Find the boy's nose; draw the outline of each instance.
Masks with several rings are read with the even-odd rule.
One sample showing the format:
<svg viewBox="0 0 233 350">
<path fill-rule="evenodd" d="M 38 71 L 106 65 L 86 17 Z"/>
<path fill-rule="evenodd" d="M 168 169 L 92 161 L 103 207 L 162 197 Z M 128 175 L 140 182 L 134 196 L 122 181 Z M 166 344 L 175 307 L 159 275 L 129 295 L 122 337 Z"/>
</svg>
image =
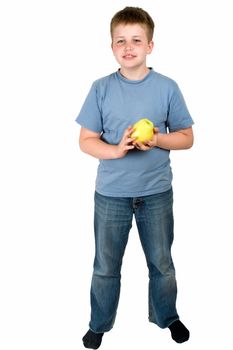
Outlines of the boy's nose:
<svg viewBox="0 0 233 350">
<path fill-rule="evenodd" d="M 126 43 L 125 50 L 127 51 L 131 51 L 133 49 L 132 46 L 133 45 L 127 44 Z"/>
</svg>

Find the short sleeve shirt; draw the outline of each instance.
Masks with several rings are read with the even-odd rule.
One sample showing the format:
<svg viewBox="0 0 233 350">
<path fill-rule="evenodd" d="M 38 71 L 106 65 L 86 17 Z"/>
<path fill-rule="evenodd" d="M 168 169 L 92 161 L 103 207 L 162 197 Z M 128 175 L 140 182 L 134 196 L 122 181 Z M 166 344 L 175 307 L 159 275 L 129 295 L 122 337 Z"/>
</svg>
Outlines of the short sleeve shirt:
<svg viewBox="0 0 233 350">
<path fill-rule="evenodd" d="M 129 80 L 123 77 L 119 71 L 95 81 L 90 90 L 76 120 L 81 126 L 95 132 L 100 133 L 102 140 L 109 144 L 118 145 L 126 128 L 143 118 L 150 119 L 159 130 L 160 133 L 165 133 L 191 127 L 193 122 L 180 89 L 175 81 L 150 69 L 149 73 L 141 80 Z M 156 147 L 147 151 L 142 151 L 135 149 L 128 152 L 125 157 L 117 159 L 100 159 L 96 179 L 96 191 L 103 195 L 117 197 L 135 197 L 149 195 L 164 192 L 170 189 L 172 184 L 172 172 L 170 164 L 169 151 Z"/>
</svg>

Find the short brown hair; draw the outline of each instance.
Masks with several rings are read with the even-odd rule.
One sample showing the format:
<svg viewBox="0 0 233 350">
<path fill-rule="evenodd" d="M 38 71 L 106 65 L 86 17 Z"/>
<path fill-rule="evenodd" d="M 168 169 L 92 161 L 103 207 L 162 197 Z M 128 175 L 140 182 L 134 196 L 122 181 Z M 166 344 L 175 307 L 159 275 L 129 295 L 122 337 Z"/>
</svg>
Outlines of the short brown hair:
<svg viewBox="0 0 233 350">
<path fill-rule="evenodd" d="M 111 35 L 112 37 L 113 35 L 113 31 L 116 26 L 120 24 L 140 24 L 146 28 L 147 33 L 148 41 L 151 41 L 153 37 L 154 29 L 154 23 L 150 15 L 145 11 L 141 8 L 137 7 L 126 7 L 122 10 L 121 10 L 114 15 L 111 21 L 110 27 Z"/>
</svg>

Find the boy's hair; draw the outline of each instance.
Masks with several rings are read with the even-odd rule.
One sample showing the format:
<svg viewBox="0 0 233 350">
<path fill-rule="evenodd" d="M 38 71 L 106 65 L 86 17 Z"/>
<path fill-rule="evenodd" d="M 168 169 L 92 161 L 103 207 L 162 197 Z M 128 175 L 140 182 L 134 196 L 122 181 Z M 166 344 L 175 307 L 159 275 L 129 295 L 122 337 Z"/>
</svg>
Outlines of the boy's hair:
<svg viewBox="0 0 233 350">
<path fill-rule="evenodd" d="M 154 31 L 154 23 L 150 15 L 145 11 L 141 8 L 137 7 L 126 7 L 122 10 L 121 10 L 114 15 L 111 21 L 110 27 L 111 33 L 111 37 L 113 37 L 113 31 L 116 26 L 120 24 L 140 24 L 145 27 L 147 34 L 148 39 L 149 43 L 152 40 Z"/>
</svg>

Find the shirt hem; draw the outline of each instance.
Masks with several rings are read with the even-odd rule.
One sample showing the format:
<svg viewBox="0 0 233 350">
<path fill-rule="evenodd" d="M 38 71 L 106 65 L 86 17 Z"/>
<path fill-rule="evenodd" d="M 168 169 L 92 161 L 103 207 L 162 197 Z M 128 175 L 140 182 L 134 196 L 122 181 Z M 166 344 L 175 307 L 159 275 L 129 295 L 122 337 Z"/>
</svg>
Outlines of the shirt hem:
<svg viewBox="0 0 233 350">
<path fill-rule="evenodd" d="M 125 192 L 124 194 L 120 193 L 116 193 L 101 191 L 97 189 L 94 190 L 101 195 L 109 197 L 124 197 L 131 198 L 140 197 L 162 193 L 168 191 L 172 188 L 172 185 L 168 186 L 167 186 L 159 190 L 142 191 L 136 192 Z"/>
</svg>

